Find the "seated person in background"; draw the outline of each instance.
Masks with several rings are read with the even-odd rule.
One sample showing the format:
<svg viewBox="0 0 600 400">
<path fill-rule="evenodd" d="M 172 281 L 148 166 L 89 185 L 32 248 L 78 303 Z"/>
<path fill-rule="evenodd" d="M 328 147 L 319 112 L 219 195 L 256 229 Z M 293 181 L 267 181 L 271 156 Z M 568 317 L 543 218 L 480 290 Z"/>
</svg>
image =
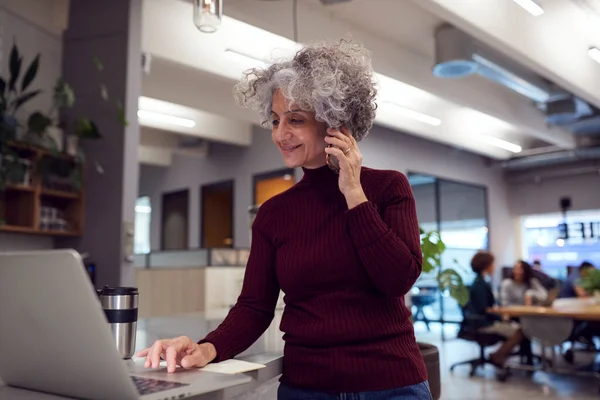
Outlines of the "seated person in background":
<svg viewBox="0 0 600 400">
<path fill-rule="evenodd" d="M 584 298 L 592 295 L 581 287 L 581 277 L 596 267 L 588 261 L 584 261 L 580 266 L 578 270 L 571 273 L 563 284 L 559 296 L 561 298 Z M 600 323 L 588 321 L 577 321 L 574 326 L 570 339 L 574 342 L 576 341 L 580 342 L 587 343 L 590 348 L 595 348 L 593 337 L 600 335 Z M 574 359 L 573 347 L 565 352 L 564 357 L 569 363 L 573 363 Z"/>
<path fill-rule="evenodd" d="M 542 266 L 540 260 L 534 260 L 532 265 L 533 269 L 533 277 L 537 279 L 547 291 L 556 287 L 556 280 L 551 277 L 542 271 Z"/>
<path fill-rule="evenodd" d="M 495 267 L 495 258 L 490 252 L 484 251 L 478 251 L 471 260 L 471 265 L 472 269 L 477 275 L 470 289 L 470 300 L 466 307 L 465 317 L 475 321 L 479 332 L 499 335 L 507 339 L 500 348 L 489 356 L 490 360 L 498 367 L 502 367 L 508 357 L 512 352 L 513 348 L 521 343 L 524 337 L 519 325 L 513 322 L 504 321 L 498 315 L 487 313 L 487 309 L 496 306 L 496 301 L 490 285 L 486 280 L 486 277 L 493 275 Z"/>
<path fill-rule="evenodd" d="M 548 293 L 537 278 L 533 277 L 533 268 L 527 262 L 520 260 L 515 263 L 512 272 L 512 277 L 502 280 L 500 300 L 502 306 L 521 305 L 531 305 L 541 303 L 547 299 Z"/>
<path fill-rule="evenodd" d="M 580 285 L 581 283 L 581 276 L 588 270 L 594 269 L 594 265 L 589 262 L 585 261 L 580 265 L 578 272 L 572 272 L 563 284 L 560 291 L 559 298 L 567 298 L 588 297 L 592 294 L 587 293 Z"/>
</svg>

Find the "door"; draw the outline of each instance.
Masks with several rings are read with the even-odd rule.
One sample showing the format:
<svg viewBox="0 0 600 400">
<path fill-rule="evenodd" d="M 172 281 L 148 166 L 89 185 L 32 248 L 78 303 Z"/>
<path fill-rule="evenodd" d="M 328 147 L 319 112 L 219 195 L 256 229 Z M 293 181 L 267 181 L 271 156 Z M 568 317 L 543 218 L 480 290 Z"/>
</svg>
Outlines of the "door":
<svg viewBox="0 0 600 400">
<path fill-rule="evenodd" d="M 200 228 L 201 234 L 200 247 L 205 248 L 226 248 L 233 247 L 233 231 L 234 227 L 233 218 L 234 188 L 234 180 L 205 185 L 200 188 L 201 214 Z"/>
<path fill-rule="evenodd" d="M 179 250 L 188 249 L 189 207 L 189 189 L 163 194 L 162 199 L 161 242 L 161 246 L 162 250 Z"/>
<path fill-rule="evenodd" d="M 254 176 L 254 205 L 260 205 L 272 197 L 292 187 L 295 183 L 293 177 L 294 172 L 293 169 L 285 169 L 283 170 L 275 171 L 268 173 Z"/>
</svg>

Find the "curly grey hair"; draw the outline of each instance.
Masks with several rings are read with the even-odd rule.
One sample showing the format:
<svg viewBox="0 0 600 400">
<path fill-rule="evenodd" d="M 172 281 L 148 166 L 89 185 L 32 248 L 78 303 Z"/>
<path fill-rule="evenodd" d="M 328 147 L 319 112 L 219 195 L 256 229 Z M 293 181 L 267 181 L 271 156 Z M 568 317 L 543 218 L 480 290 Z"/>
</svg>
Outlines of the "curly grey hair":
<svg viewBox="0 0 600 400">
<path fill-rule="evenodd" d="M 334 44 L 320 43 L 307 46 L 298 51 L 292 59 L 274 63 L 267 68 L 255 68 L 245 71 L 242 80 L 234 87 L 234 96 L 239 104 L 259 112 L 262 118 L 262 125 L 268 127 L 270 123 L 272 97 L 275 90 L 280 89 L 285 97 L 304 111 L 314 112 L 317 121 L 325 122 L 328 126 L 338 128 L 343 125 L 351 131 L 354 138 L 359 141 L 366 137 L 373 124 L 377 106 L 375 102 L 376 90 L 369 52 L 362 46 L 344 39 Z"/>
</svg>

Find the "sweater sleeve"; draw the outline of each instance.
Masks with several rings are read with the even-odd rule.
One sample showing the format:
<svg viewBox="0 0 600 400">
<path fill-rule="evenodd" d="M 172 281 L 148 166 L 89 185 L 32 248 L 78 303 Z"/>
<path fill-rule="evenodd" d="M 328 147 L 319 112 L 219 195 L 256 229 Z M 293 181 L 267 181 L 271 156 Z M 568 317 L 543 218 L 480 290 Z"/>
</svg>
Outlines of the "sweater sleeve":
<svg viewBox="0 0 600 400">
<path fill-rule="evenodd" d="M 220 362 L 234 357 L 248 348 L 262 335 L 272 322 L 280 290 L 275 269 L 275 246 L 268 236 L 264 231 L 264 214 L 260 208 L 252 227 L 252 237 L 250 253 L 245 272 L 241 293 L 235 305 L 221 324 L 198 343 L 210 342 L 216 347 L 217 357 L 213 362 Z"/>
<path fill-rule="evenodd" d="M 365 202 L 347 211 L 347 222 L 351 237 L 360 259 L 373 283 L 380 291 L 389 296 L 398 297 L 404 296 L 414 284 L 422 271 L 422 256 L 420 242 L 420 234 L 414 198 L 408 180 L 405 175 L 397 172 L 385 192 L 381 211 L 373 201 Z"/>
<path fill-rule="evenodd" d="M 546 289 L 542 285 L 538 279 L 534 278 L 531 281 L 531 286 L 525 293 L 526 295 L 530 295 L 535 302 L 542 302 L 547 299 L 548 293 Z"/>
<path fill-rule="evenodd" d="M 500 295 L 500 300 L 501 306 L 507 306 L 523 304 L 523 299 L 519 300 L 514 298 L 512 287 L 513 283 L 512 284 L 512 279 L 505 279 L 501 282 Z"/>
</svg>

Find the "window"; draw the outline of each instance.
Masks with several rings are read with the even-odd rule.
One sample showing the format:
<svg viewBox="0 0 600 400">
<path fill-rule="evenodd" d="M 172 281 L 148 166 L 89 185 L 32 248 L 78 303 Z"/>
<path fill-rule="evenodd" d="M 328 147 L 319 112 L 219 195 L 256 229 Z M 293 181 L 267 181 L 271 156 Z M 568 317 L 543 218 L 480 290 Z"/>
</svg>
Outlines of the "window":
<svg viewBox="0 0 600 400">
<path fill-rule="evenodd" d="M 151 248 L 150 236 L 151 224 L 151 206 L 149 196 L 137 198 L 135 209 L 135 213 L 134 252 L 137 254 L 145 254 L 150 252 Z"/>
<path fill-rule="evenodd" d="M 468 286 L 475 277 L 470 268 L 470 260 L 477 250 L 488 248 L 487 189 L 481 186 L 442 179 L 430 175 L 409 173 L 408 178 L 414 194 L 419 224 L 426 231 L 438 231 L 446 246 L 442 259 L 442 268 L 449 267 L 456 268 Z M 412 291 L 415 319 L 419 321 L 427 319 L 432 322 L 460 322 L 463 315 L 457 302 L 446 293 L 439 293 L 436 273 L 422 274 Z"/>
<path fill-rule="evenodd" d="M 539 260 L 545 273 L 555 278 L 563 279 L 567 276 L 567 266 L 579 266 L 584 260 L 600 266 L 600 210 L 588 210 L 586 211 L 569 211 L 565 219 L 561 213 L 553 213 L 523 216 L 522 221 L 522 258 L 530 261 Z M 561 229 L 560 225 L 565 223 L 566 229 Z"/>
</svg>

